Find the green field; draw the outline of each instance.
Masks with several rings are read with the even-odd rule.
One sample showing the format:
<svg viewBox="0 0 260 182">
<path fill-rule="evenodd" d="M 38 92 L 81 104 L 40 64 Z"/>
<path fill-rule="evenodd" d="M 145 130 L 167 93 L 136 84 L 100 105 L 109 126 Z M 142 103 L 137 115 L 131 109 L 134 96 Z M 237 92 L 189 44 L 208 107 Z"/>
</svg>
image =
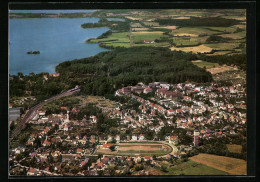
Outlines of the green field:
<svg viewBox="0 0 260 182">
<path fill-rule="evenodd" d="M 216 67 L 220 65 L 217 63 L 213 63 L 204 61 L 196 62 L 192 61 L 193 64 L 201 68 L 207 67 L 206 68 L 206 69 Z"/>
<path fill-rule="evenodd" d="M 168 168 L 169 173 L 168 171 L 167 175 L 229 175 L 229 174 L 223 171 L 198 163 L 191 160 L 188 161 L 175 166 Z"/>
<path fill-rule="evenodd" d="M 156 39 L 160 39 L 162 37 L 169 37 L 166 35 L 161 34 L 163 33 L 133 33 L 133 39 L 134 43 L 141 42 L 143 42 L 145 40 L 149 40 L 154 41 Z"/>
<path fill-rule="evenodd" d="M 232 27 L 204 27 L 213 31 L 219 31 L 228 33 L 232 33 L 238 28 Z"/>
<path fill-rule="evenodd" d="M 101 43 L 107 46 L 120 47 L 130 47 L 129 34 L 129 32 L 122 32 L 118 33 L 111 33 L 113 34 L 108 37 L 109 38 L 97 39 L 92 39 L 87 41 L 87 42 L 92 43 Z"/>
<path fill-rule="evenodd" d="M 109 37 L 101 39 L 91 39 L 86 42 L 90 43 L 97 43 L 102 44 L 106 46 L 119 47 L 130 47 L 129 32 L 121 32 L 119 33 L 112 33 Z M 169 45 L 168 42 L 157 43 L 149 44 L 144 44 L 143 41 L 146 40 L 151 40 L 160 39 L 160 37 L 167 37 L 167 35 L 163 35 L 162 33 L 158 33 L 154 32 L 155 33 L 133 33 L 132 35 L 134 43 L 138 43 L 137 42 L 140 44 L 134 44 L 134 46 L 156 46 L 158 47 L 163 46 L 167 46 Z"/>
</svg>

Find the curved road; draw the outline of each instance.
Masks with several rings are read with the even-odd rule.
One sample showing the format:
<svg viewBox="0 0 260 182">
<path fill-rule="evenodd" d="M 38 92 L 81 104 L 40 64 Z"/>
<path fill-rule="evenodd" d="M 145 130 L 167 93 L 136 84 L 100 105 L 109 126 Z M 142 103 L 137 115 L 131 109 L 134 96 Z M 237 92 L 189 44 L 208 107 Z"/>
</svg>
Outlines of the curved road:
<svg viewBox="0 0 260 182">
<path fill-rule="evenodd" d="M 21 130 L 25 128 L 25 124 L 30 120 L 36 115 L 38 109 L 40 108 L 45 104 L 56 99 L 73 94 L 74 93 L 80 91 L 80 88 L 76 88 L 78 89 L 71 89 L 67 91 L 53 97 L 48 99 L 41 103 L 34 106 L 26 113 L 21 121 L 22 122 L 19 122 L 17 126 L 13 132 L 10 138 L 10 142 L 15 137 L 21 132 Z"/>
</svg>

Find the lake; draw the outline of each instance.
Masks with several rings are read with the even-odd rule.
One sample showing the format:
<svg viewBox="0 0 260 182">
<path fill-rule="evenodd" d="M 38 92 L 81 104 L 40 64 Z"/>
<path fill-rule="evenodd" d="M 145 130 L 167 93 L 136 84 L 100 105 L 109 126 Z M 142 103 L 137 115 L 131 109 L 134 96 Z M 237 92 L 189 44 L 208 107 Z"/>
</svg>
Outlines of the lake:
<svg viewBox="0 0 260 182">
<path fill-rule="evenodd" d="M 95 38 L 99 36 L 103 33 L 109 30 L 109 28 L 93 28 L 85 29 L 81 28 L 81 24 L 91 22 L 91 23 L 98 22 L 99 18 L 34 18 L 30 19 L 9 19 L 9 72 L 11 75 L 20 72 L 26 75 L 32 72 L 37 73 L 44 72 L 55 73 L 55 66 L 64 61 L 83 58 L 96 55 L 98 53 L 109 50 L 99 47 L 98 44 L 88 43 L 84 42 L 90 38 Z M 40 54 L 27 54 L 28 51 L 40 51 Z"/>
</svg>

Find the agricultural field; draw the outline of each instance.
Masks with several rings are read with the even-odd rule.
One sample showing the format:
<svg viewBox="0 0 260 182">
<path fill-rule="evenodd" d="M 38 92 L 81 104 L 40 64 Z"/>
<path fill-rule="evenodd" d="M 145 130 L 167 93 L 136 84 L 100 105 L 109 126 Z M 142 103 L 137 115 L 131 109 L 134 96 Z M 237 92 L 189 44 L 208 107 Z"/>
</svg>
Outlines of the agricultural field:
<svg viewBox="0 0 260 182">
<path fill-rule="evenodd" d="M 122 32 L 118 33 L 112 33 L 112 35 L 107 38 L 99 39 L 91 39 L 86 42 L 93 43 L 101 43 L 107 45 L 105 46 L 121 47 L 119 46 L 124 47 L 130 47 L 129 32 Z"/>
<path fill-rule="evenodd" d="M 229 152 L 236 153 L 241 153 L 242 147 L 241 145 L 231 144 L 227 144 L 227 149 L 228 147 Z"/>
<path fill-rule="evenodd" d="M 196 162 L 192 160 L 189 160 L 189 161 L 181 163 L 181 164 L 176 165 L 172 167 L 168 167 L 168 171 L 167 175 L 228 175 L 230 174 L 226 172 L 209 166 Z"/>
<path fill-rule="evenodd" d="M 150 29 L 148 28 L 132 28 L 132 31 L 135 32 L 142 31 L 146 31 Z"/>
<path fill-rule="evenodd" d="M 132 33 L 133 37 L 134 44 L 135 43 L 143 42 L 145 40 L 149 40 L 154 41 L 156 39 L 160 39 L 162 37 L 169 37 L 165 35 L 163 35 L 163 32 L 159 31 L 149 32 L 143 31 L 141 32 L 134 32 Z"/>
<path fill-rule="evenodd" d="M 212 48 L 208 47 L 204 45 L 198 45 L 200 46 L 186 47 L 178 47 L 180 48 L 172 46 L 170 49 L 172 50 L 181 51 L 187 52 L 200 53 L 207 53 L 212 51 Z"/>
<path fill-rule="evenodd" d="M 130 12 L 124 17 L 130 20 L 135 20 L 130 24 L 132 29 L 133 46 L 144 46 L 167 47 L 173 45 L 170 50 L 178 50 L 186 52 L 201 53 L 209 56 L 214 55 L 239 54 L 244 51 L 239 47 L 240 43 L 245 43 L 246 32 L 245 30 L 246 26 L 241 21 L 237 24 L 225 27 L 223 26 L 193 26 L 189 25 L 185 26 L 165 25 L 160 25 L 157 21 L 157 19 L 164 19 L 187 20 L 196 17 L 206 18 L 209 17 L 222 17 L 227 19 L 246 20 L 243 14 L 245 12 L 240 10 L 233 13 L 224 10 L 222 11 L 211 11 L 211 12 L 199 10 L 179 10 L 175 9 L 173 10 L 145 11 L 136 11 Z M 87 42 L 99 43 L 102 46 L 111 48 L 116 47 L 131 47 L 129 37 L 129 32 L 120 32 L 118 33 L 112 33 L 108 38 L 98 39 L 93 39 Z M 214 34 L 225 38 L 230 38 L 230 40 L 225 40 L 218 42 L 207 42 L 207 39 Z M 143 44 L 144 39 L 152 41 L 156 39 L 159 40 L 162 38 L 167 38 L 173 42 L 163 41 L 159 43 L 147 44 Z M 219 51 L 209 54 L 213 49 Z"/>
<path fill-rule="evenodd" d="M 188 36 L 190 35 L 192 37 L 198 37 L 200 35 L 208 35 L 219 34 L 220 32 L 218 31 L 210 30 L 205 27 L 182 27 L 180 28 L 179 28 L 175 30 L 173 30 L 171 34 L 175 36 L 186 36 L 184 35 Z"/>
<path fill-rule="evenodd" d="M 235 33 L 223 34 L 219 35 L 222 37 L 226 37 L 234 39 L 242 39 L 246 37 L 246 32 L 244 31 Z"/>
<path fill-rule="evenodd" d="M 245 160 L 228 157 L 214 155 L 208 154 L 200 154 L 189 158 L 192 160 L 198 163 L 200 163 L 217 169 L 228 173 L 232 175 L 246 175 L 247 171 L 247 164 Z"/>
<path fill-rule="evenodd" d="M 210 68 L 214 68 L 219 66 L 219 64 L 218 63 L 214 63 L 198 60 L 194 60 L 196 61 L 192 61 L 193 64 L 201 68 L 205 68 L 204 67 L 207 69 Z"/>
<path fill-rule="evenodd" d="M 167 29 L 175 30 L 177 27 L 178 26 L 156 26 L 158 27 L 154 26 L 156 27 L 151 27 L 154 28 Z"/>
<path fill-rule="evenodd" d="M 208 43 L 204 45 L 206 46 L 216 50 L 226 50 L 224 51 L 228 50 L 231 50 L 236 49 L 239 45 L 239 43 Z"/>
<path fill-rule="evenodd" d="M 231 19 L 242 20 L 246 20 L 246 16 L 221 16 L 222 18 Z"/>
<path fill-rule="evenodd" d="M 225 33 L 234 33 L 232 32 L 236 31 L 237 28 L 233 27 L 203 27 L 205 28 L 213 31 L 217 31 Z"/>
</svg>

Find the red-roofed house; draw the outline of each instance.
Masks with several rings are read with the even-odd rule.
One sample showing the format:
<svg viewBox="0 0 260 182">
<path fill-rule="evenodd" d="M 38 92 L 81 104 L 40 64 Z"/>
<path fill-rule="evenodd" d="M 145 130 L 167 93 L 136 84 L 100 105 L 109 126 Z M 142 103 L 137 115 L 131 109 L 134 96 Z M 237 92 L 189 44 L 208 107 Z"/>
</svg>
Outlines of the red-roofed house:
<svg viewBox="0 0 260 182">
<path fill-rule="evenodd" d="M 182 109 L 176 109 L 176 113 L 181 113 L 182 111 Z"/>
<path fill-rule="evenodd" d="M 146 93 L 151 93 L 153 91 L 152 88 L 145 88 L 143 92 L 143 93 L 148 94 Z"/>
<path fill-rule="evenodd" d="M 52 143 L 47 140 L 45 140 L 43 144 L 43 146 L 50 146 L 51 144 Z"/>
<path fill-rule="evenodd" d="M 139 140 L 144 140 L 145 139 L 143 134 L 140 134 L 139 136 Z"/>
<path fill-rule="evenodd" d="M 170 136 L 168 140 L 169 140 L 169 143 L 176 144 L 178 144 L 178 137 L 176 136 Z"/>
<path fill-rule="evenodd" d="M 50 76 L 55 77 L 61 76 L 60 75 L 60 73 L 51 73 Z"/>
<path fill-rule="evenodd" d="M 144 161 L 151 160 L 153 158 L 150 156 L 144 156 Z"/>
<path fill-rule="evenodd" d="M 61 110 L 67 110 L 67 107 L 61 107 Z"/>
<path fill-rule="evenodd" d="M 169 109 L 168 111 L 167 109 L 167 114 L 169 115 L 173 115 L 174 114 L 174 110 L 173 109 Z"/>
<path fill-rule="evenodd" d="M 77 148 L 77 153 L 82 153 L 83 150 L 81 148 Z"/>
</svg>

